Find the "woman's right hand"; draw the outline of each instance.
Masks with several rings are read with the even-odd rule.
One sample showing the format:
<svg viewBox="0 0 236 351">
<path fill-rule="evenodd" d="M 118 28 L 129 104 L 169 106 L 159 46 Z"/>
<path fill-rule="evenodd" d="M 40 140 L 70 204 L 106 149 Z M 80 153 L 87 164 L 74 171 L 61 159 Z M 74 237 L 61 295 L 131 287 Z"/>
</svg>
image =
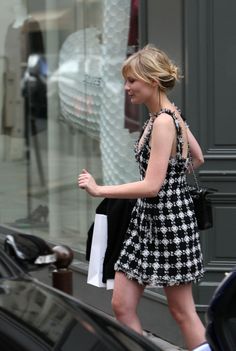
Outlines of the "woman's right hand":
<svg viewBox="0 0 236 351">
<path fill-rule="evenodd" d="M 90 195 L 95 197 L 99 196 L 99 187 L 95 181 L 93 177 L 87 170 L 83 169 L 81 174 L 79 175 L 77 180 L 79 188 L 86 190 Z"/>
</svg>

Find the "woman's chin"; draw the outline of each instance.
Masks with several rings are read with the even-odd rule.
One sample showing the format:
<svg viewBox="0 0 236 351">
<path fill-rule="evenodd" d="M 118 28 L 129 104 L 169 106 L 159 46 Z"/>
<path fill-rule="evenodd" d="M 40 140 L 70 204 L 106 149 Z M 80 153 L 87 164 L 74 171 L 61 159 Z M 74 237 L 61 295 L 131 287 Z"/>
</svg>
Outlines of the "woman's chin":
<svg viewBox="0 0 236 351">
<path fill-rule="evenodd" d="M 132 104 L 140 104 L 140 102 L 136 99 L 132 97 L 131 98 L 130 100 Z"/>
</svg>

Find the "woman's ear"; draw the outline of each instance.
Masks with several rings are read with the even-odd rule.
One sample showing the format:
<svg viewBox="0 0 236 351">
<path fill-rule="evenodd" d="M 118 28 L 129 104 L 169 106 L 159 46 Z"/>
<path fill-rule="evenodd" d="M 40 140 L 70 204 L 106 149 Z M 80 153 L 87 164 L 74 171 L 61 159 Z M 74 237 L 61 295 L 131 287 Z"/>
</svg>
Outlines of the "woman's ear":
<svg viewBox="0 0 236 351">
<path fill-rule="evenodd" d="M 159 87 L 159 82 L 154 80 L 152 80 L 152 83 L 151 83 L 153 87 Z"/>
</svg>

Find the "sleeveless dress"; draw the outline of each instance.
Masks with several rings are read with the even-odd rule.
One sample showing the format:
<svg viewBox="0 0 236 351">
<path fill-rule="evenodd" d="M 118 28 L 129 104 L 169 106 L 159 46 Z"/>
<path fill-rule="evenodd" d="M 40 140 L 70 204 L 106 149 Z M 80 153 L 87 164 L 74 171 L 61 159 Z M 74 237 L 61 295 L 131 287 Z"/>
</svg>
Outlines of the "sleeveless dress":
<svg viewBox="0 0 236 351">
<path fill-rule="evenodd" d="M 186 171 L 188 164 L 188 159 L 182 158 L 183 141 L 181 128 L 178 120 L 174 112 L 163 108 L 158 114 L 156 118 L 162 113 L 167 113 L 172 117 L 176 128 L 177 144 L 176 156 L 170 158 L 168 165 L 166 177 L 160 190 L 157 196 L 153 198 L 139 198 L 133 208 L 130 221 L 119 257 L 114 267 L 116 271 L 120 271 L 124 272 L 127 278 L 136 280 L 140 285 L 162 287 L 184 284 L 199 281 L 203 275 L 203 261 L 200 244 L 199 234 L 192 199 L 189 192 L 186 177 Z M 135 156 L 139 166 L 141 179 L 144 179 L 150 155 L 150 147 L 149 143 L 152 131 L 153 123 L 152 119 L 142 144 L 139 149 L 139 142 L 141 135 L 135 146 Z M 143 131 L 144 131 L 149 121 L 144 124 Z"/>
</svg>

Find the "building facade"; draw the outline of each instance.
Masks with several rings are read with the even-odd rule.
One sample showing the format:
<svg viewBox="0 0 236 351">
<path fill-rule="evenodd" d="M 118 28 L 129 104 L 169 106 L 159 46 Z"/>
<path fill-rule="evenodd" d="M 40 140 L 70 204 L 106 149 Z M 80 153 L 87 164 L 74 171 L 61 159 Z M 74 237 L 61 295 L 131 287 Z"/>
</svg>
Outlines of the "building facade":
<svg viewBox="0 0 236 351">
<path fill-rule="evenodd" d="M 132 152 L 134 142 L 147 115 L 146 110 L 131 105 L 124 92 L 120 67 L 126 57 L 148 43 L 153 43 L 169 53 L 180 67 L 184 77 L 173 93 L 173 100 L 181 109 L 203 149 L 206 164 L 199 170 L 199 180 L 205 186 L 217 189 L 212 197 L 214 221 L 214 227 L 201 235 L 206 273 L 204 279 L 194 290 L 198 312 L 203 319 L 208 302 L 214 290 L 226 272 L 230 271 L 236 262 L 235 246 L 236 176 L 235 100 L 234 95 L 236 43 L 236 32 L 233 18 L 236 8 L 235 1 L 204 0 L 44 0 L 36 2 L 32 0 L 2 0 L 0 18 L 0 82 L 2 87 L 0 97 L 0 225 L 4 234 L 4 228 L 37 235 L 53 243 L 68 244 L 75 252 L 74 272 L 74 295 L 111 314 L 110 302 L 111 292 L 86 285 L 87 264 L 85 260 L 87 233 L 94 217 L 95 210 L 100 200 L 91 198 L 77 188 L 77 176 L 83 168 L 88 169 L 101 184 L 117 184 L 138 179 L 138 173 Z M 168 312 L 165 298 L 161 289 L 147 289 L 140 305 L 140 314 L 145 328 L 177 344 L 182 343 L 179 333 Z"/>
</svg>

